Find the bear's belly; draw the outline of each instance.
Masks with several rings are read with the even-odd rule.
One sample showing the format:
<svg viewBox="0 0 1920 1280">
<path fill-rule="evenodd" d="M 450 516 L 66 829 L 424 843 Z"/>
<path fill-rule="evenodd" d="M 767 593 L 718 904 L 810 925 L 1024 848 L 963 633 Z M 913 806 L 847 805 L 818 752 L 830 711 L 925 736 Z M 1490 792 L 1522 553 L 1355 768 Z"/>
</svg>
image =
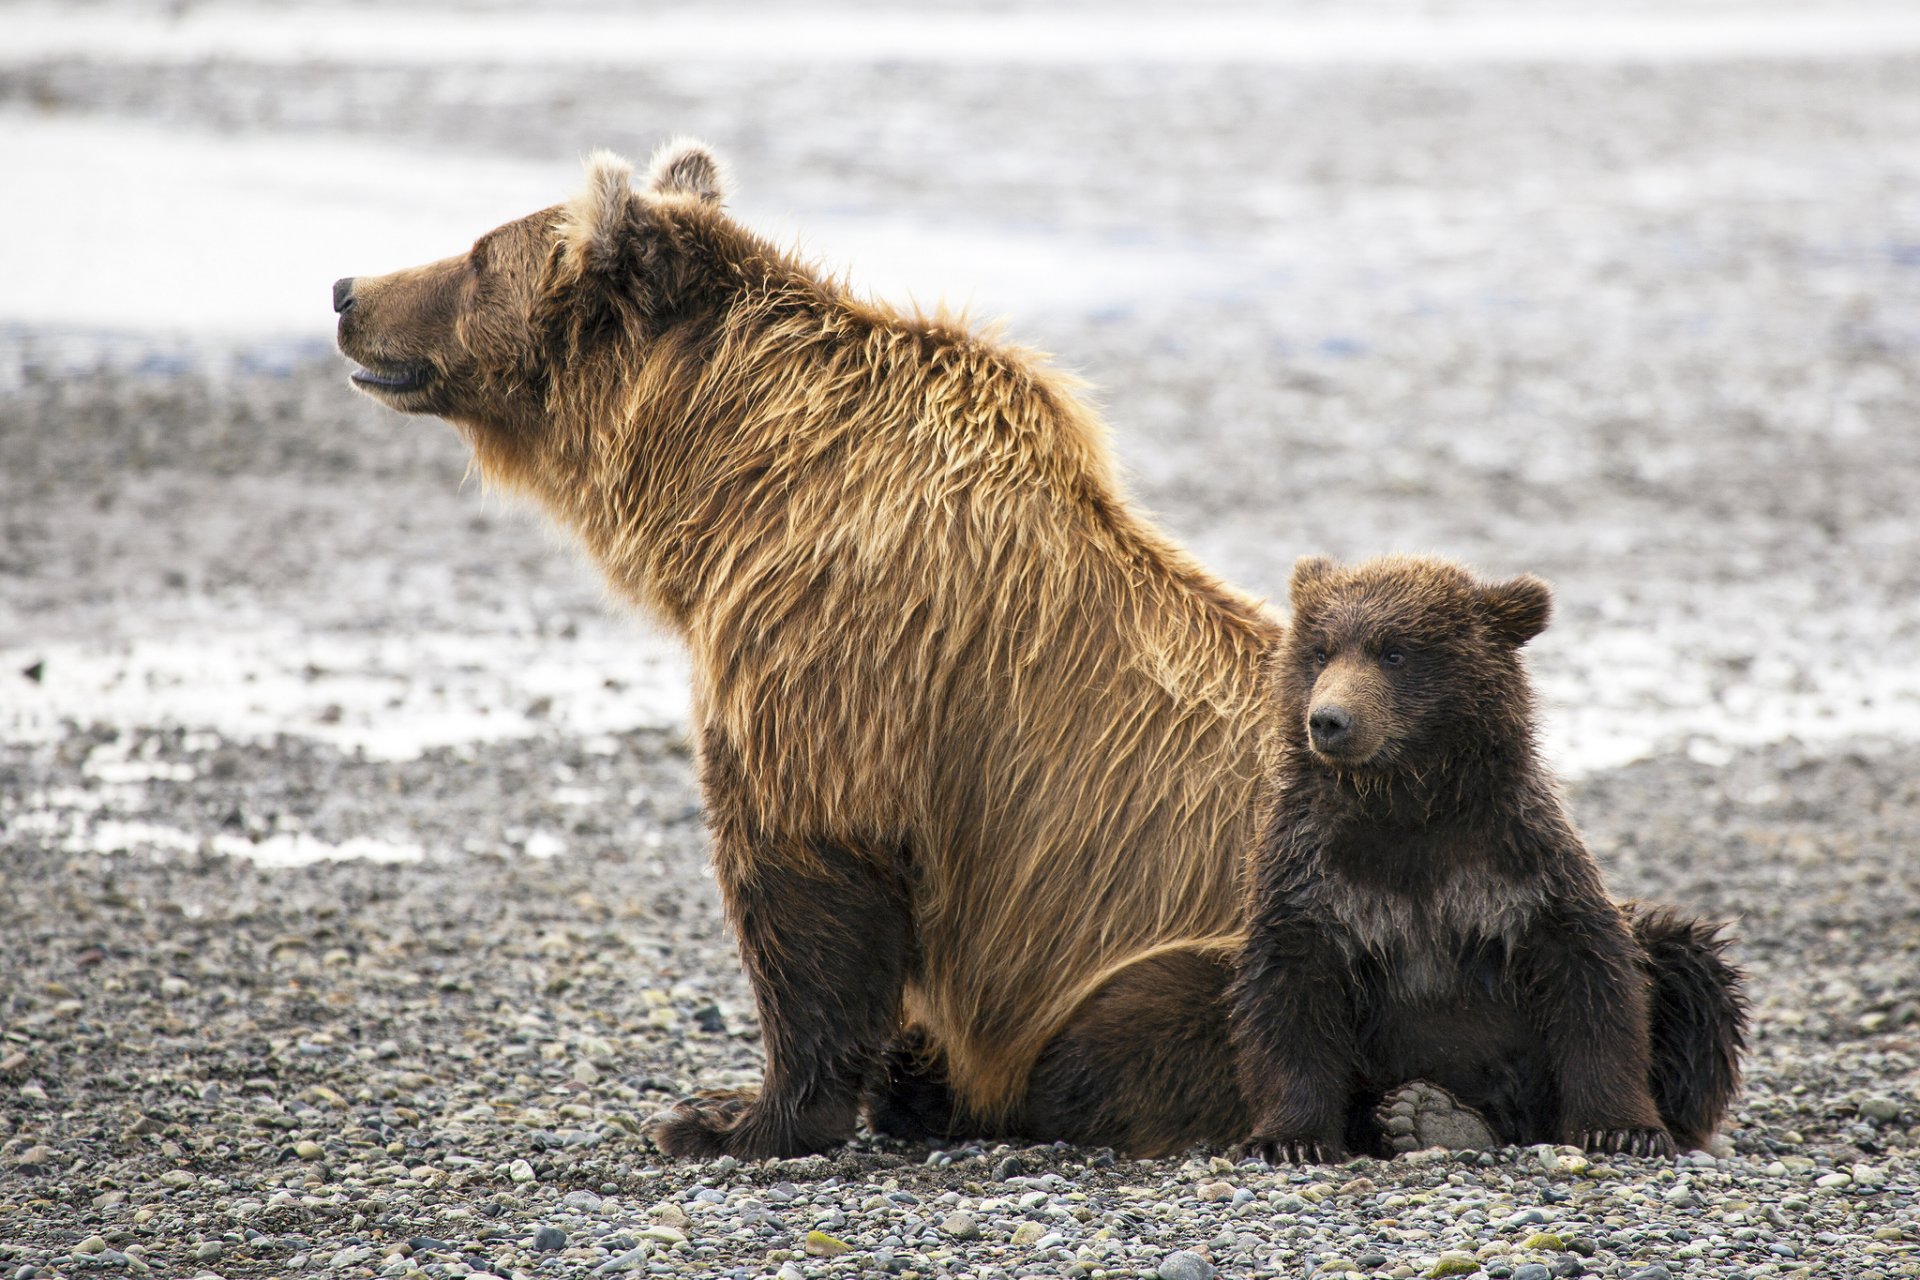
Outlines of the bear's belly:
<svg viewBox="0 0 1920 1280">
<path fill-rule="evenodd" d="M 1504 1141 L 1538 1140 L 1535 1136 L 1550 1126 L 1558 1106 L 1552 1071 L 1541 1041 L 1522 1006 L 1505 991 L 1453 990 L 1420 1000 L 1390 1000 L 1364 1013 L 1357 1047 L 1362 1090 L 1376 1096 L 1417 1079 L 1440 1085 L 1462 1102 L 1482 1112 Z"/>
</svg>

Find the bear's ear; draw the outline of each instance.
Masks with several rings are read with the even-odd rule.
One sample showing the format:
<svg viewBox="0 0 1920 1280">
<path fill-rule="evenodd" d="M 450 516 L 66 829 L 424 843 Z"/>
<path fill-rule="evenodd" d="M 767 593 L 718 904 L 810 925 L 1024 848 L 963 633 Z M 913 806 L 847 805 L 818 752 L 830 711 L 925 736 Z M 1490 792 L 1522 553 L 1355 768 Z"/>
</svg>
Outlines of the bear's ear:
<svg viewBox="0 0 1920 1280">
<path fill-rule="evenodd" d="M 711 150 L 702 143 L 691 139 L 677 138 L 668 141 L 656 151 L 649 165 L 647 191 L 658 196 L 688 196 L 707 203 L 720 204 L 726 199 L 728 184 L 723 167 Z"/>
<path fill-rule="evenodd" d="M 1547 627 L 1551 612 L 1551 591 L 1547 583 L 1533 575 L 1524 575 L 1481 588 L 1481 610 L 1489 630 L 1496 638 L 1516 648 L 1525 644 Z"/>
<path fill-rule="evenodd" d="M 576 278 L 611 270 L 620 260 L 623 239 L 629 232 L 631 206 L 634 196 L 631 163 L 613 153 L 602 150 L 593 152 L 586 162 L 588 177 L 587 187 L 564 206 L 558 229 L 563 247 L 563 260 Z"/>
<path fill-rule="evenodd" d="M 1331 579 L 1338 567 L 1334 560 L 1325 556 L 1307 556 L 1297 559 L 1292 570 L 1289 587 L 1290 600 L 1294 609 L 1298 611 L 1305 609 L 1309 603 Z"/>
</svg>

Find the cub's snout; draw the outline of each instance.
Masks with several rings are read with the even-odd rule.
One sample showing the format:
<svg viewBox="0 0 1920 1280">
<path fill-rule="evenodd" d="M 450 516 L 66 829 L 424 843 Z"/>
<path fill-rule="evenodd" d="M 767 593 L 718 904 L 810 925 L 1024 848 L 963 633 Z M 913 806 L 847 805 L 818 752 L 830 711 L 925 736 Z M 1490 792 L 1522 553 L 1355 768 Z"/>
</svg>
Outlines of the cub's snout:
<svg viewBox="0 0 1920 1280">
<path fill-rule="evenodd" d="M 1352 766 L 1364 764 L 1379 752 L 1393 714 L 1387 690 L 1379 688 L 1379 680 L 1360 663 L 1336 658 L 1315 680 L 1305 717 L 1308 745 L 1315 754 L 1333 763 Z"/>
</svg>

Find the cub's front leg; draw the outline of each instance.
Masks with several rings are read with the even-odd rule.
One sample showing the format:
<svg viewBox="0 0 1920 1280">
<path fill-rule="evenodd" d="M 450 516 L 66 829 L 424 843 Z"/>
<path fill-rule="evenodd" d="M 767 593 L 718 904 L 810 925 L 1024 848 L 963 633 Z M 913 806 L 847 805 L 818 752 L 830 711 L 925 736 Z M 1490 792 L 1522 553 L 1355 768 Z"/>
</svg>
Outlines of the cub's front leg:
<svg viewBox="0 0 1920 1280">
<path fill-rule="evenodd" d="M 1335 1162 L 1346 1158 L 1345 1135 L 1354 1086 L 1356 1048 L 1351 991 L 1331 924 L 1318 918 L 1301 900 L 1284 867 L 1268 867 L 1257 877 L 1250 936 L 1238 960 L 1229 998 L 1238 1077 L 1254 1121 L 1247 1151 L 1269 1162 Z"/>
<path fill-rule="evenodd" d="M 798 1156 L 828 1149 L 853 1136 L 862 1096 L 898 1028 L 902 990 L 914 948 L 911 908 L 897 853 L 880 844 L 791 838 L 755 828 L 739 798 L 737 769 L 725 745 L 704 743 L 701 780 L 710 815 L 717 876 L 758 1009 L 766 1064 L 761 1090 L 712 1090 L 683 1100 L 653 1119 L 649 1134 L 668 1156 L 757 1158 Z"/>
<path fill-rule="evenodd" d="M 1596 1151 L 1647 1156 L 1671 1156 L 1675 1144 L 1659 1114 L 1650 1088 L 1650 1016 L 1648 980 L 1634 941 L 1618 908 L 1603 899 L 1556 903 L 1524 939 L 1519 956 L 1529 980 L 1531 1009 L 1555 1072 L 1561 1104 L 1559 1130 L 1552 1140 Z"/>
</svg>

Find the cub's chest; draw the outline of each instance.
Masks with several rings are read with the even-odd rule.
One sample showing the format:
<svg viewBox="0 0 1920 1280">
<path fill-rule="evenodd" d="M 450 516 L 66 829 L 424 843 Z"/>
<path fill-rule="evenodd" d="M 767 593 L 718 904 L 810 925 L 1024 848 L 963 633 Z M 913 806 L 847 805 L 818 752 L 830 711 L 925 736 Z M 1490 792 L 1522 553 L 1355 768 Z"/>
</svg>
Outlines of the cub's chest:
<svg viewBox="0 0 1920 1280">
<path fill-rule="evenodd" d="M 1414 833 L 1401 838 L 1333 848 L 1322 862 L 1317 888 L 1324 909 L 1353 960 L 1367 959 L 1412 995 L 1440 985 L 1464 957 L 1485 953 L 1491 944 L 1501 951 L 1519 939 L 1545 902 L 1545 884 L 1538 874 L 1501 866 L 1485 846 L 1467 836 L 1445 833 Z"/>
</svg>

